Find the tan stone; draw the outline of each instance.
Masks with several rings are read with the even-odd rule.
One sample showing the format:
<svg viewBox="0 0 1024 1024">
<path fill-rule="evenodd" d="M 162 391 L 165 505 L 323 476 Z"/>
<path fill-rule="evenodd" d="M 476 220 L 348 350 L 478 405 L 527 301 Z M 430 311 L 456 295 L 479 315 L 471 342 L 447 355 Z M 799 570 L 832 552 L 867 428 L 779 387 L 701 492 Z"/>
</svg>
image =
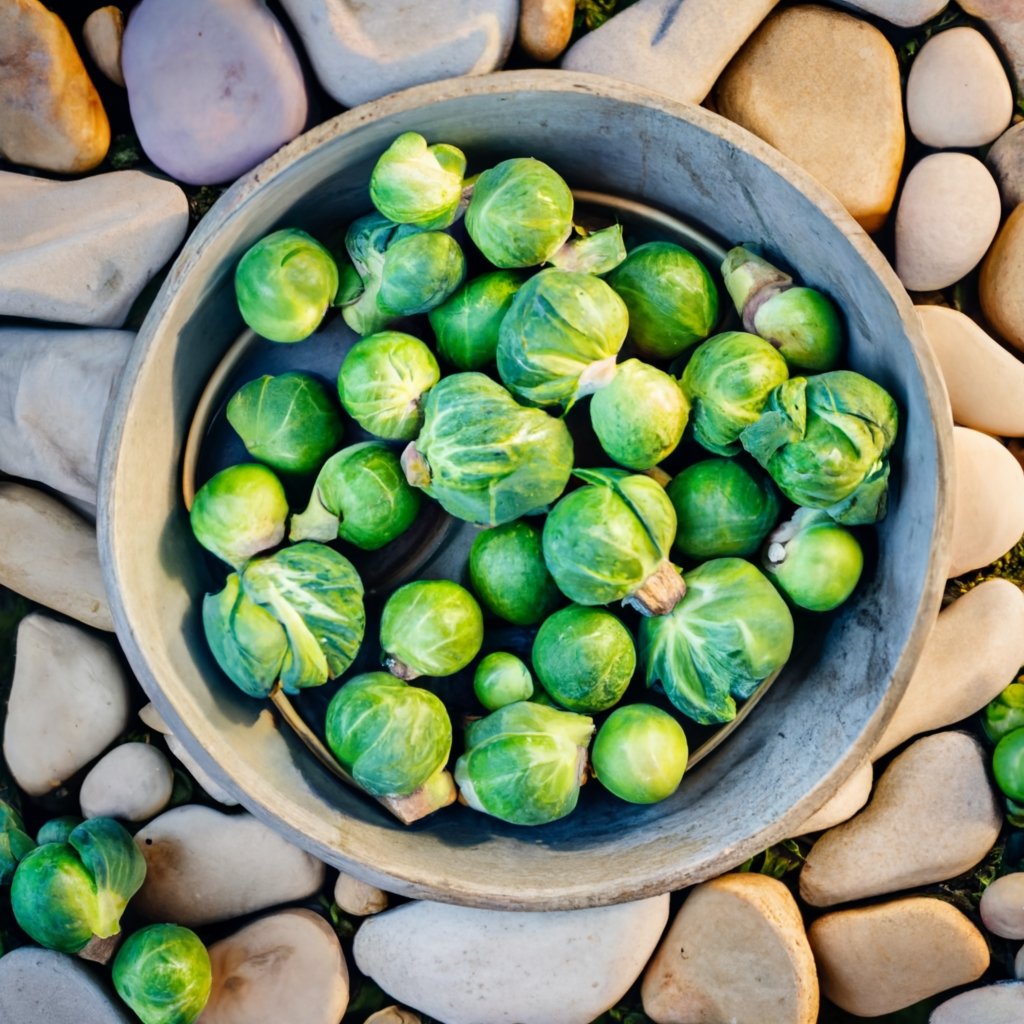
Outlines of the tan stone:
<svg viewBox="0 0 1024 1024">
<path fill-rule="evenodd" d="M 361 917 L 368 916 L 384 911 L 388 906 L 388 893 L 343 871 L 339 873 L 334 888 L 334 901 L 342 911 L 353 916 Z"/>
<path fill-rule="evenodd" d="M 121 67 L 121 47 L 124 28 L 124 17 L 122 12 L 117 6 L 106 6 L 93 11 L 86 19 L 83 25 L 83 37 L 89 54 L 105 76 L 116 85 L 124 87 L 125 83 Z"/>
<path fill-rule="evenodd" d="M 977 980 L 989 966 L 989 950 L 984 938 L 964 914 L 949 904 L 930 897 L 912 897 L 866 907 L 835 911 L 816 919 L 807 932 L 817 964 L 822 994 L 842 1009 L 857 1015 L 872 1017 L 894 1012 L 939 992 Z"/>
<path fill-rule="evenodd" d="M 984 925 L 988 931 L 1000 937 L 1012 939 L 1024 939 L 1024 872 L 1016 871 L 996 878 L 983 891 L 979 906 L 979 912 Z"/>
<path fill-rule="evenodd" d="M 979 282 L 979 297 L 985 317 L 1001 338 L 1024 352 L 1024 287 L 1020 286 L 1024 278 L 1024 202 L 1015 208 L 1003 224 L 982 264 Z"/>
<path fill-rule="evenodd" d="M 575 0 L 521 0 L 518 31 L 520 46 L 535 60 L 546 62 L 554 61 L 565 50 L 571 36 L 575 9 Z"/>
<path fill-rule="evenodd" d="M 892 206 L 904 157 L 905 139 L 899 70 L 894 50 L 881 32 L 861 19 L 817 5 L 802 5 L 780 11 L 768 19 L 741 50 L 720 79 L 714 93 L 719 112 L 760 136 L 797 162 L 833 192 L 867 231 L 880 229 Z"/>
<path fill-rule="evenodd" d="M 828 829 L 849 819 L 863 807 L 869 798 L 873 782 L 873 771 L 871 761 L 867 759 L 857 768 L 830 799 L 824 804 L 797 829 L 792 831 L 791 836 L 799 836 Z"/>
<path fill-rule="evenodd" d="M 647 967 L 641 989 L 644 1011 L 656 1024 L 794 1024 L 815 1024 L 820 999 L 815 968 L 798 907 L 788 889 L 779 881 L 760 874 L 730 873 L 693 888 Z"/>
<path fill-rule="evenodd" d="M 64 23 L 36 0 L 6 0 L 0 7 L 0 154 L 11 162 L 62 173 L 75 173 L 93 169 L 105 158 L 111 138 L 107 115 Z"/>
</svg>

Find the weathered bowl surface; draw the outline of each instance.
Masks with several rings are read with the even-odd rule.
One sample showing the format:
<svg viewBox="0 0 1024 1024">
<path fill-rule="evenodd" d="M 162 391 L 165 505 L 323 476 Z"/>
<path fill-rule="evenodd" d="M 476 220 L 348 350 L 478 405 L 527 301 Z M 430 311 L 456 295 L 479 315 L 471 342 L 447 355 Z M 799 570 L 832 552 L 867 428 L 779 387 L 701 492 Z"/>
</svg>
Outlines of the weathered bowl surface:
<svg viewBox="0 0 1024 1024">
<path fill-rule="evenodd" d="M 456 79 L 412 89 L 344 114 L 307 133 L 234 185 L 193 233 L 144 323 L 112 417 L 101 479 L 100 544 L 118 635 L 145 689 L 192 755 L 247 807 L 320 858 L 394 892 L 473 905 L 521 909 L 569 908 L 610 903 L 669 891 L 725 871 L 788 833 L 827 799 L 870 750 L 909 679 L 940 601 L 945 575 L 951 430 L 941 381 L 923 341 L 911 303 L 884 258 L 831 195 L 769 147 L 729 122 L 705 111 L 609 79 L 561 72 L 529 71 Z M 633 197 L 705 227 L 728 243 L 754 243 L 779 256 L 803 281 L 829 293 L 847 314 L 850 365 L 887 387 L 903 414 L 889 513 L 877 531 L 877 561 L 857 596 L 785 670 L 742 729 L 688 774 L 676 796 L 660 804 L 636 808 L 611 799 L 589 799 L 565 820 L 535 829 L 510 827 L 464 808 L 450 808 L 409 828 L 329 774 L 265 705 L 242 696 L 221 678 L 205 644 L 197 606 L 208 583 L 180 496 L 183 442 L 204 383 L 243 326 L 234 302 L 232 272 L 242 252 L 262 235 L 286 224 L 323 234 L 325 224 L 342 225 L 366 211 L 368 172 L 395 135 L 410 129 L 468 150 L 478 167 L 517 154 L 549 161 L 573 185 Z"/>
</svg>

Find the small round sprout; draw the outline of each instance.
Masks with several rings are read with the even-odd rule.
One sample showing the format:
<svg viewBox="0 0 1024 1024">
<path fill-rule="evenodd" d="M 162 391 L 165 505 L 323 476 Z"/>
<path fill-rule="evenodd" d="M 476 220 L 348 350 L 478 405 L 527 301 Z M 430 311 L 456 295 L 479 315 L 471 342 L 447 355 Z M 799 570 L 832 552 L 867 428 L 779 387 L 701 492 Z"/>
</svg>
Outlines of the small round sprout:
<svg viewBox="0 0 1024 1024">
<path fill-rule="evenodd" d="M 590 713 L 606 710 L 618 702 L 625 693 L 636 667 L 636 651 L 632 635 L 615 616 L 606 610 L 572 605 L 553 614 L 540 626 L 532 650 L 533 666 L 544 688 L 556 702 L 572 711 Z"/>
<path fill-rule="evenodd" d="M 1015 682 L 1010 684 L 992 701 L 985 707 L 982 718 L 982 726 L 989 741 L 995 743 L 1008 733 L 1016 729 L 1024 727 L 1024 682 Z"/>
<path fill-rule="evenodd" d="M 112 966 L 113 982 L 118 995 L 135 1013 L 144 1024 L 192 1024 L 202 1012 L 209 998 L 212 986 L 212 972 L 210 959 L 206 947 L 192 930 L 175 924 L 152 924 L 132 934 L 117 952 Z"/>
<path fill-rule="evenodd" d="M 425 137 L 415 132 L 406 132 L 396 138 L 378 160 L 370 179 L 370 198 L 379 212 L 395 223 L 412 224 L 428 230 L 444 228 L 454 221 L 462 195 L 466 161 L 464 154 L 456 147 L 441 143 L 428 146 Z"/>
<path fill-rule="evenodd" d="M 1024 728 L 1018 728 L 1004 735 L 999 741 L 994 750 L 992 763 L 994 778 L 1001 791 L 1012 800 L 1018 803 L 1024 803 Z"/>
<path fill-rule="evenodd" d="M 423 676 L 443 677 L 451 675 L 468 665 L 479 652 L 483 639 L 483 619 L 479 605 L 470 593 L 458 584 L 447 580 L 418 580 L 400 587 L 388 598 L 381 616 L 380 639 L 385 665 L 392 674 L 408 681 Z"/>
<path fill-rule="evenodd" d="M 422 341 L 408 334 L 395 331 L 383 331 L 363 338 L 354 345 L 343 360 L 338 379 L 338 390 L 341 403 L 347 413 L 368 432 L 382 438 L 409 441 L 416 437 L 423 423 L 422 396 L 440 380 L 440 369 L 432 352 Z"/>
<path fill-rule="evenodd" d="M 534 694 L 533 680 L 529 670 L 521 659 L 507 652 L 493 652 L 482 659 L 476 669 L 473 684 L 475 694 L 482 705 L 490 711 L 518 701 L 531 699 Z"/>
<path fill-rule="evenodd" d="M 465 258 L 459 245 L 451 236 L 442 232 L 423 232 L 409 235 L 391 243 L 385 253 L 379 289 L 377 296 L 379 304 L 399 317 L 427 313 L 446 300 L 464 281 L 466 269 Z"/>
<path fill-rule="evenodd" d="M 683 729 L 676 719 L 661 709 L 649 704 L 631 704 L 614 709 L 601 726 L 595 738 L 591 755 L 591 762 L 596 778 L 616 796 L 631 803 L 646 804 L 662 800 L 673 794 L 680 784 L 688 761 L 688 745 Z"/>
<path fill-rule="evenodd" d="M 281 229 L 261 239 L 244 254 L 237 267 L 234 281 L 239 310 L 247 325 L 264 338 L 277 342 L 294 342 L 303 340 L 315 331 L 338 292 L 339 272 L 334 259 L 326 248 L 305 232 L 295 229 Z"/>
</svg>

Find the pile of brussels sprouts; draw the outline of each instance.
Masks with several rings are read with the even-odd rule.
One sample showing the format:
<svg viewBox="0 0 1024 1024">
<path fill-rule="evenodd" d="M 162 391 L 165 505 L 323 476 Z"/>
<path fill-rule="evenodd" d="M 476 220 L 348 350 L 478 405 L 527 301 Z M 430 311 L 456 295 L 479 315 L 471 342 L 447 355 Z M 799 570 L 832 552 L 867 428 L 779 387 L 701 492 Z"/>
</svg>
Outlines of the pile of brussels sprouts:
<svg viewBox="0 0 1024 1024">
<path fill-rule="evenodd" d="M 344 770 L 367 792 L 384 801 L 416 801 L 423 814 L 455 799 L 512 824 L 542 824 L 570 813 L 588 772 L 623 801 L 649 804 L 676 791 L 688 762 L 683 720 L 707 726 L 727 722 L 792 653 L 795 609 L 825 612 L 844 602 L 858 582 L 865 561 L 857 530 L 883 517 L 898 410 L 881 386 L 838 364 L 843 345 L 841 317 L 832 302 L 742 246 L 730 250 L 720 272 L 745 329 L 717 333 L 720 294 L 700 259 L 671 241 L 650 241 L 628 250 L 619 224 L 590 233 L 574 223 L 574 194 L 554 169 L 531 157 L 512 158 L 469 178 L 464 153 L 411 132 L 399 136 L 376 163 L 368 187 L 374 210 L 349 225 L 342 260 L 302 230 L 279 229 L 243 255 L 235 277 L 240 314 L 256 333 L 275 342 L 298 342 L 315 331 L 332 305 L 360 337 L 337 368 L 338 407 L 323 381 L 298 371 L 252 380 L 232 395 L 225 414 L 253 460 L 216 473 L 196 494 L 190 517 L 197 540 L 234 570 L 202 606 L 209 649 L 228 678 L 253 698 L 342 680 L 326 712 L 326 741 Z M 363 582 L 345 552 L 377 550 L 414 528 L 426 496 L 454 517 L 479 525 L 464 579 L 413 580 L 386 596 L 377 636 L 367 637 Z M 475 711 L 452 722 L 443 680 L 472 670 Z M 504 623 L 535 630 L 528 661 L 490 642 Z M 382 670 L 344 677 L 364 643 L 373 646 Z M 290 508 L 282 480 L 303 482 L 306 508 Z M 353 421 L 375 439 L 344 446 L 345 423 Z"/>
</svg>

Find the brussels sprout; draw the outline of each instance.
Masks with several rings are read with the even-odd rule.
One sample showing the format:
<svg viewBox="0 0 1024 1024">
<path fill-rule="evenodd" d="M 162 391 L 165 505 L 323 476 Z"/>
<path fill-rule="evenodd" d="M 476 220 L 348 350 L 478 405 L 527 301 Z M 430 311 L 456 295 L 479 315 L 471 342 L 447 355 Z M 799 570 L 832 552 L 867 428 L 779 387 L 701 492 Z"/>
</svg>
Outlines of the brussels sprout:
<svg viewBox="0 0 1024 1024">
<path fill-rule="evenodd" d="M 565 601 L 551 576 L 544 561 L 540 529 L 529 522 L 518 520 L 480 532 L 475 538 L 470 550 L 468 566 L 472 587 L 486 608 L 499 617 L 520 626 L 536 625 Z"/>
<path fill-rule="evenodd" d="M 470 807 L 511 823 L 526 825 L 542 824 L 562 818 L 575 808 L 586 767 L 586 749 L 594 730 L 593 720 L 589 717 L 555 709 L 533 701 L 522 701 L 507 705 L 469 726 L 466 731 L 467 750 L 456 762 L 455 779 L 463 799 Z"/>
<path fill-rule="evenodd" d="M 604 786 L 621 799 L 638 804 L 652 803 L 665 799 L 678 789 L 688 762 L 688 746 L 684 731 L 676 719 L 661 709 L 649 704 L 631 704 L 613 710 L 598 731 L 594 741 L 591 758 L 594 775 Z"/>
<path fill-rule="evenodd" d="M 352 347 L 342 363 L 338 379 L 339 397 L 346 412 L 371 434 L 388 439 L 409 441 L 416 436 L 423 423 L 422 403 L 424 394 L 440 380 L 440 369 L 432 352 L 421 340 L 402 332 L 385 331 L 363 338 Z"/>
<path fill-rule="evenodd" d="M 384 654 L 384 664 L 392 674 L 402 679 L 411 680 L 423 675 L 438 677 L 449 676 L 467 666 L 479 652 L 483 638 L 483 623 L 481 610 L 472 595 L 459 584 L 446 580 L 418 580 L 400 587 L 388 598 L 381 616 L 380 641 Z"/>
<path fill-rule="evenodd" d="M 718 317 L 718 290 L 703 264 L 687 250 L 673 243 L 655 241 L 638 246 L 608 277 L 608 283 L 622 297 L 629 311 L 629 335 L 638 352 L 646 358 L 667 360 L 674 358 L 696 343 L 708 337 Z"/>
<path fill-rule="evenodd" d="M 237 569 L 254 555 L 274 547 L 283 540 L 289 510 L 283 486 L 271 470 L 259 463 L 245 463 L 226 468 L 209 479 L 196 493 L 190 512 L 190 522 L 194 535 L 201 545 Z"/>
<path fill-rule="evenodd" d="M 281 472 L 305 473 L 317 471 L 329 455 L 338 449 L 344 434 L 339 412 L 323 384 L 315 378 L 300 372 L 288 372 L 275 376 L 266 375 L 241 387 L 228 402 L 225 415 L 251 456 Z"/>
<path fill-rule="evenodd" d="M 330 458 L 319 472 L 308 506 L 304 512 L 291 518 L 289 537 L 292 541 L 306 540 L 330 541 L 339 538 L 365 550 L 376 550 L 405 532 L 415 520 L 420 506 L 420 495 L 406 481 L 397 455 L 382 443 L 367 442 L 347 447 Z"/>
<path fill-rule="evenodd" d="M 843 603 L 850 595 L 858 582 L 863 568 L 863 551 L 857 538 L 848 530 L 834 522 L 825 511 L 798 508 L 793 516 L 770 534 L 762 563 L 769 576 L 786 596 L 797 606 L 812 611 L 828 611 Z"/>
<path fill-rule="evenodd" d="M 781 511 L 781 503 L 777 490 L 769 477 L 757 468 L 733 459 L 716 458 L 702 461 L 686 467 L 668 484 L 666 491 L 676 511 L 678 523 L 674 549 L 684 557 L 696 560 L 727 556 L 749 556 L 755 554 L 778 519 Z"/>
<path fill-rule="evenodd" d="M 684 714 L 701 724 L 730 721 L 736 715 L 735 699 L 748 699 L 763 681 L 781 668 L 790 656 L 793 640 L 793 621 L 788 606 L 770 581 L 752 564 L 740 558 L 719 558 L 704 563 L 687 574 L 687 593 L 670 614 L 641 621 L 639 640 L 640 658 L 649 688 L 659 684 L 673 705 Z"/>
<path fill-rule="evenodd" d="M 484 274 L 466 283 L 443 303 L 428 312 L 428 318 L 436 337 L 438 353 L 447 362 L 461 370 L 479 370 L 495 361 L 500 324 L 525 277 L 521 271 L 501 270 Z"/>
<path fill-rule="evenodd" d="M 473 687 L 477 698 L 484 707 L 491 711 L 515 702 L 532 699 L 534 692 L 534 682 L 529 670 L 521 659 L 507 652 L 493 652 L 482 659 L 474 674 Z"/>
<path fill-rule="evenodd" d="M 66 843 L 72 831 L 86 819 L 77 815 L 68 815 L 54 818 L 48 821 L 39 829 L 36 839 L 37 844 L 41 846 L 45 843 L 56 842 Z"/>
<path fill-rule="evenodd" d="M 540 410 L 521 407 L 504 388 L 480 373 L 465 373 L 448 376 L 425 395 L 423 426 L 415 442 L 402 453 L 402 464 L 409 482 L 437 500 L 449 514 L 471 522 L 496 526 L 543 508 L 560 496 L 570 476 L 573 457 L 572 439 L 564 422 Z"/>
<path fill-rule="evenodd" d="M 345 247 L 352 264 L 341 275 L 338 303 L 342 306 L 342 318 L 350 328 L 362 336 L 381 331 L 399 317 L 394 311 L 383 307 L 379 300 L 379 292 L 384 270 L 385 253 L 392 242 L 418 232 L 419 228 L 407 225 L 399 225 L 378 213 L 371 213 L 352 222 L 346 234 Z"/>
<path fill-rule="evenodd" d="M 1024 726 L 1024 682 L 1015 682 L 1010 684 L 992 701 L 983 709 L 982 726 L 989 741 L 995 743 L 1008 733 Z"/>
<path fill-rule="evenodd" d="M 631 469 L 644 470 L 652 468 L 669 455 L 679 444 L 686 426 L 690 409 L 689 402 L 675 379 L 668 374 L 636 359 L 630 359 L 620 364 L 611 383 L 596 392 L 590 400 L 590 417 L 593 428 L 605 453 L 616 462 Z"/>
<path fill-rule="evenodd" d="M 513 394 L 532 405 L 570 407 L 575 401 L 609 383 L 615 372 L 615 359 L 625 339 L 629 317 L 624 303 L 602 279 L 587 274 L 550 268 L 533 275 L 517 292 L 500 326 L 497 359 L 499 376 Z"/>
<path fill-rule="evenodd" d="M 579 271 L 597 275 L 605 275 L 621 264 L 627 257 L 621 224 L 615 224 L 606 228 L 589 233 L 578 227 L 575 228 L 576 234 L 551 256 L 549 262 L 553 265 L 565 270 Z"/>
<path fill-rule="evenodd" d="M 47 948 L 72 953 L 79 951 L 94 937 L 107 938 L 120 932 L 120 918 L 128 902 L 141 886 L 146 875 L 146 862 L 131 836 L 118 822 L 108 818 L 95 818 L 84 822 L 71 832 L 66 843 L 48 843 L 37 847 L 20 860 L 14 874 L 10 894 L 12 910 L 19 926 L 34 941 Z"/>
<path fill-rule="evenodd" d="M 606 710 L 618 702 L 625 693 L 636 667 L 636 651 L 631 634 L 617 618 L 606 610 L 572 605 L 554 613 L 544 621 L 537 633 L 531 655 L 534 668 L 546 691 L 556 702 L 572 711 L 590 713 Z"/>
<path fill-rule="evenodd" d="M 286 694 L 321 684 L 340 675 L 352 663 L 362 641 L 365 625 L 362 582 L 352 564 L 333 549 L 307 540 L 246 564 L 239 574 L 230 574 L 221 593 L 206 596 L 203 605 L 203 623 L 207 641 L 219 666 L 238 687 L 251 696 L 267 696 L 277 680 Z"/>
<path fill-rule="evenodd" d="M 544 559 L 558 587 L 570 600 L 583 605 L 599 605 L 621 600 L 647 615 L 664 615 L 678 603 L 686 587 L 667 557 L 677 529 L 675 511 L 663 488 L 647 476 L 630 474 L 620 470 L 577 470 L 574 475 L 589 484 L 563 497 L 547 516 L 542 537 Z"/>
<path fill-rule="evenodd" d="M 144 1024 L 190 1024 L 198 1018 L 208 1001 L 212 986 L 211 962 L 206 947 L 192 930 L 175 924 L 154 924 L 142 928 L 129 937 L 118 951 L 112 965 L 113 984 L 118 994 Z"/>
<path fill-rule="evenodd" d="M 568 185 L 551 167 L 534 158 L 513 158 L 502 162 L 479 175 L 475 182 L 465 216 L 465 224 L 471 239 L 486 258 L 499 269 L 536 266 L 549 260 L 570 236 L 572 228 L 573 198 Z"/>
<path fill-rule="evenodd" d="M 303 340 L 315 331 L 338 292 L 339 276 L 337 265 L 327 249 L 305 232 L 295 229 L 281 229 L 263 238 L 248 249 L 238 264 L 234 279 L 236 296 L 240 312 L 247 325 L 258 334 L 274 342 L 294 342 Z"/>
<path fill-rule="evenodd" d="M 898 416 L 895 403 L 883 388 L 854 371 L 838 370 L 806 378 L 797 376 L 773 390 L 758 421 L 743 431 L 742 444 L 770 474 L 782 493 L 797 505 L 827 509 L 845 501 L 864 484 L 864 501 L 854 504 L 859 514 L 843 521 L 868 523 L 884 516 L 887 469 L 885 458 L 896 437 Z"/>
<path fill-rule="evenodd" d="M 380 213 L 395 223 L 413 224 L 425 229 L 438 229 L 446 227 L 454 221 L 461 200 L 466 163 L 465 155 L 456 147 L 441 143 L 428 146 L 425 137 L 414 132 L 406 132 L 396 138 L 378 160 L 371 175 L 369 189 L 372 202 Z"/>
<path fill-rule="evenodd" d="M 811 371 L 828 371 L 836 365 L 843 343 L 843 331 L 839 313 L 830 299 L 815 289 L 795 285 L 792 278 L 762 258 L 742 247 L 735 247 L 728 252 L 721 268 L 725 284 L 747 331 L 757 334 L 777 348 L 790 366 Z"/>
<path fill-rule="evenodd" d="M 378 293 L 378 303 L 400 317 L 426 313 L 442 303 L 463 283 L 466 271 L 465 258 L 459 245 L 450 235 L 440 232 L 423 232 L 394 240 L 386 250 Z"/>
<path fill-rule="evenodd" d="M 361 788 L 376 797 L 405 796 L 411 794 L 444 768 L 451 750 L 452 728 L 447 711 L 439 698 L 427 690 L 413 686 L 385 672 L 371 672 L 356 676 L 344 683 L 332 699 L 326 712 L 326 740 L 334 755 Z"/>
<path fill-rule="evenodd" d="M 24 823 L 17 809 L 0 799 L 0 885 L 5 885 L 11 882 L 17 865 L 29 852 L 36 848 L 36 844 L 25 830 Z"/>
<path fill-rule="evenodd" d="M 697 347 L 685 368 L 682 377 L 682 387 L 692 404 L 692 420 L 695 438 L 702 446 L 716 454 L 726 456 L 736 454 L 741 450 L 740 433 L 757 420 L 773 388 L 788 379 L 788 369 L 785 361 L 771 345 L 752 334 L 732 331 L 717 335 Z"/>
<path fill-rule="evenodd" d="M 1024 803 L 1024 728 L 1019 728 L 1006 733 L 998 742 L 993 753 L 992 767 L 995 780 L 1001 791 L 1009 798 L 1017 803 Z"/>
</svg>

